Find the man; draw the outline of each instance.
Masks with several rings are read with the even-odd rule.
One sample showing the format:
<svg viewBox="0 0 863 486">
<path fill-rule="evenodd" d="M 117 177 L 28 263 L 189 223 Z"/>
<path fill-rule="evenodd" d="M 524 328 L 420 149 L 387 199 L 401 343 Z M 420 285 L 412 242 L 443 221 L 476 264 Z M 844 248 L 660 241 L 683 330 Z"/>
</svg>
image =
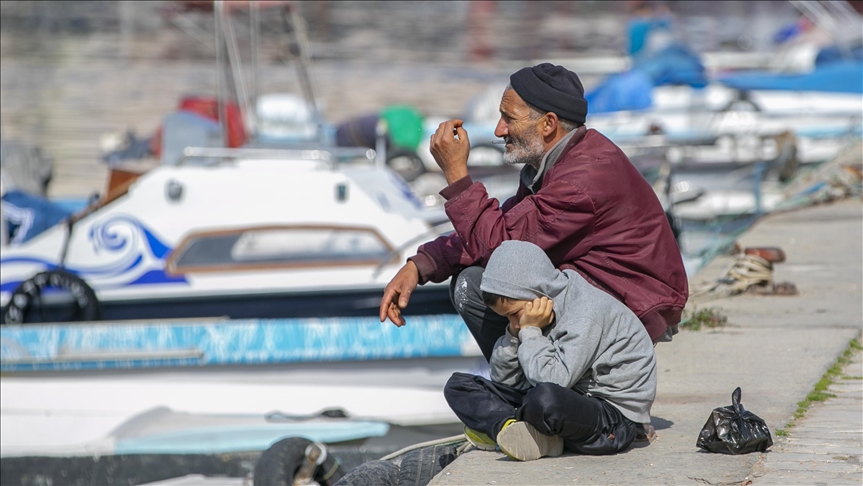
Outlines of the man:
<svg viewBox="0 0 863 486">
<path fill-rule="evenodd" d="M 651 187 L 618 147 L 600 133 L 583 127 L 587 112 L 583 88 L 576 74 L 562 67 L 546 63 L 514 72 L 500 102 L 501 117 L 494 134 L 506 140 L 505 162 L 524 163 L 517 193 L 501 205 L 488 195 L 483 185 L 472 181 L 466 169 L 470 143 L 460 120 L 444 121 L 430 140 L 430 149 L 449 185 L 440 192 L 447 201 L 445 207 L 456 232 L 422 245 L 385 288 L 380 308 L 381 322 L 388 317 L 397 327 L 406 324 L 401 314 L 417 284 L 442 281 L 453 276 L 450 297 L 488 360 L 496 340 L 503 335 L 508 322 L 483 303 L 479 287 L 484 267 L 494 249 L 507 240 L 526 240 L 542 248 L 558 270 L 574 269 L 591 284 L 611 294 L 631 309 L 644 325 L 653 342 L 671 340 L 689 292 L 681 256 L 665 214 Z"/>
</svg>

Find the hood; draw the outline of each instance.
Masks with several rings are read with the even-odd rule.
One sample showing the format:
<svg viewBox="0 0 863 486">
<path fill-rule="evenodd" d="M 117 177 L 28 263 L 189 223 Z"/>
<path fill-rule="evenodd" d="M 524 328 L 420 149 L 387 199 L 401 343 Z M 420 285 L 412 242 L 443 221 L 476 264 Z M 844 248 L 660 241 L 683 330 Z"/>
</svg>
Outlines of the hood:
<svg viewBox="0 0 863 486">
<path fill-rule="evenodd" d="M 492 253 L 482 277 L 481 290 L 517 300 L 531 300 L 544 296 L 554 300 L 556 309 L 564 299 L 569 280 L 566 274 L 556 269 L 543 250 L 532 243 L 512 240 L 505 241 Z"/>
</svg>

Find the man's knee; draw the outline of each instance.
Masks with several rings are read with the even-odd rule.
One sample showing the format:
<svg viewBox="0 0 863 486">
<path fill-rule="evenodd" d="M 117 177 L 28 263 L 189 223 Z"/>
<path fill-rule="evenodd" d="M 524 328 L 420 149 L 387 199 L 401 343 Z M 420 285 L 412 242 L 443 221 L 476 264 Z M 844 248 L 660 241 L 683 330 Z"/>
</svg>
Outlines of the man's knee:
<svg viewBox="0 0 863 486">
<path fill-rule="evenodd" d="M 484 268 L 477 266 L 472 266 L 464 269 L 452 280 L 450 294 L 452 302 L 456 310 L 461 314 L 465 311 L 467 307 L 476 307 L 479 305 L 483 306 L 480 288 Z"/>
</svg>

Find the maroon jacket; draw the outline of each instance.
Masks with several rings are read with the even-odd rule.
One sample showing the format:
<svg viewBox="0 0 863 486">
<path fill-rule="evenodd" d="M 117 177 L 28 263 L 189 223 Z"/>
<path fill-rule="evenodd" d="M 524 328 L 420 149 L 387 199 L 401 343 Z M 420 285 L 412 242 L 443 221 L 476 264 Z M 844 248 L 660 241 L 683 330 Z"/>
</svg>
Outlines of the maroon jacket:
<svg viewBox="0 0 863 486">
<path fill-rule="evenodd" d="M 661 205 L 651 187 L 618 147 L 597 131 L 581 128 L 574 134 L 554 165 L 548 169 L 534 194 L 521 182 L 516 195 L 500 206 L 497 200 L 489 197 L 484 186 L 465 177 L 440 192 L 447 199 L 446 212 L 455 227 L 455 233 L 440 237 L 420 247 L 416 256 L 410 258 L 418 267 L 421 283 L 443 281 L 464 267 L 476 265 L 485 266 L 492 252 L 502 241 L 515 239 L 533 242 L 543 248 L 558 269 L 574 269 L 595 286 L 606 291 L 627 305 L 642 321 L 652 339 L 656 340 L 670 326 L 678 324 L 688 296 L 688 285 L 681 255 Z"/>
</svg>

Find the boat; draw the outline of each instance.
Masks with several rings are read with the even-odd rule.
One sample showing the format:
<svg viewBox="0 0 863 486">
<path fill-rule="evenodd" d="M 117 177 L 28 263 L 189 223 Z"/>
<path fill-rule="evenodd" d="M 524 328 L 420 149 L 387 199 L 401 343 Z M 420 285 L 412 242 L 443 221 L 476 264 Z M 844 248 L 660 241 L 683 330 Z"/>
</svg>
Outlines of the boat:
<svg viewBox="0 0 863 486">
<path fill-rule="evenodd" d="M 298 436 L 321 442 L 359 446 L 376 437 L 378 447 L 394 450 L 414 439 L 453 435 L 459 423 L 439 392 L 453 371 L 469 371 L 488 375 L 487 365 L 469 332 L 455 314 L 412 317 L 403 329 L 372 318 L 205 320 L 201 319 L 0 326 L 0 409 L 1 457 L 118 455 L 123 454 L 213 454 L 263 450 L 282 438 Z"/>
<path fill-rule="evenodd" d="M 5 323 L 209 317 L 262 318 L 356 316 L 377 316 L 383 288 L 420 244 L 451 228 L 430 225 L 426 208 L 393 171 L 372 163 L 374 152 L 362 151 L 358 162 L 336 161 L 337 150 L 300 150 L 186 148 L 186 158 L 179 165 L 159 165 L 66 224 L 53 227 L 22 245 L 4 250 L 0 263 L 0 301 Z M 407 311 L 417 314 L 453 313 L 446 284 L 429 284 L 418 288 Z"/>
</svg>

